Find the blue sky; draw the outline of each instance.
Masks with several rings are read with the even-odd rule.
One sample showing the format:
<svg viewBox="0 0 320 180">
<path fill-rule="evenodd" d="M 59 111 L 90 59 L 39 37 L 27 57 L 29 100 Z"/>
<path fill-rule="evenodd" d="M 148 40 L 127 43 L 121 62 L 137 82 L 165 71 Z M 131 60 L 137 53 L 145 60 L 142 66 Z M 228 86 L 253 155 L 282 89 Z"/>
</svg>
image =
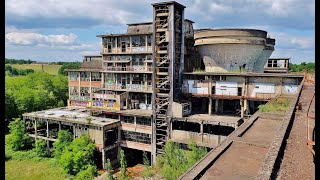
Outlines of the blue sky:
<svg viewBox="0 0 320 180">
<path fill-rule="evenodd" d="M 125 33 L 127 23 L 146 22 L 152 20 L 152 8 L 151 3 L 161 1 L 149 0 L 30 0 L 26 1 L 20 0 L 5 0 L 5 50 L 7 58 L 28 59 L 39 61 L 82 61 L 82 56 L 99 54 L 101 47 L 101 41 L 95 35 L 109 33 Z M 271 57 L 290 57 L 293 63 L 308 62 L 315 62 L 315 4 L 314 0 L 197 0 L 178 0 L 176 1 L 186 6 L 184 17 L 194 21 L 194 28 L 255 28 L 267 31 L 271 38 L 276 38 L 275 50 Z"/>
</svg>

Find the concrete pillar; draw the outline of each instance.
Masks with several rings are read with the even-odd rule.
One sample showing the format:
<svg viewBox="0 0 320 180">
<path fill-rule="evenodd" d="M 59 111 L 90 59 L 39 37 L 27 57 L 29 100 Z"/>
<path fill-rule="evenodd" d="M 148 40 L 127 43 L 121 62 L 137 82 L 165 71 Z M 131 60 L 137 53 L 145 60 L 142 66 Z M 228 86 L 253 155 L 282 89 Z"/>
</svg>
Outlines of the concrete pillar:
<svg viewBox="0 0 320 180">
<path fill-rule="evenodd" d="M 240 108 L 241 114 L 241 118 L 245 117 L 244 116 L 244 100 L 242 99 L 240 100 L 240 104 L 241 110 Z"/>
<path fill-rule="evenodd" d="M 46 135 L 47 139 L 47 147 L 49 150 L 49 123 L 47 119 L 47 131 Z"/>
<path fill-rule="evenodd" d="M 59 120 L 59 131 L 61 131 L 61 122 Z"/>
<path fill-rule="evenodd" d="M 73 127 L 73 136 L 75 140 L 76 137 L 76 133 L 75 124 Z"/>
<path fill-rule="evenodd" d="M 218 114 L 219 110 L 219 99 L 215 99 L 215 113 Z"/>
<path fill-rule="evenodd" d="M 136 119 L 136 116 L 134 116 L 134 121 L 135 131 L 137 127 Z"/>
<path fill-rule="evenodd" d="M 105 160 L 106 160 L 105 157 L 105 150 L 106 149 L 102 148 L 102 165 L 103 169 L 106 169 L 105 164 L 106 163 Z"/>
<path fill-rule="evenodd" d="M 218 144 L 220 144 L 221 140 L 221 135 L 218 135 Z M 220 127 L 220 122 L 218 122 L 218 126 L 220 129 L 221 125 Z"/>
<path fill-rule="evenodd" d="M 35 129 L 35 140 L 37 140 L 37 120 L 35 119 L 34 127 Z"/>
<path fill-rule="evenodd" d="M 220 104 L 221 108 L 221 112 L 223 115 L 223 101 L 225 100 L 221 99 L 221 106 Z"/>
<path fill-rule="evenodd" d="M 201 121 L 200 126 L 200 130 L 201 138 L 201 142 L 203 142 L 203 121 Z"/>
<path fill-rule="evenodd" d="M 212 113 L 212 98 L 209 98 L 209 102 L 208 105 L 209 103 L 208 108 L 208 114 L 211 115 Z"/>
<path fill-rule="evenodd" d="M 121 141 L 121 127 L 119 123 L 118 130 L 118 148 L 117 161 L 120 161 L 120 155 L 121 145 L 120 147 Z"/>
</svg>

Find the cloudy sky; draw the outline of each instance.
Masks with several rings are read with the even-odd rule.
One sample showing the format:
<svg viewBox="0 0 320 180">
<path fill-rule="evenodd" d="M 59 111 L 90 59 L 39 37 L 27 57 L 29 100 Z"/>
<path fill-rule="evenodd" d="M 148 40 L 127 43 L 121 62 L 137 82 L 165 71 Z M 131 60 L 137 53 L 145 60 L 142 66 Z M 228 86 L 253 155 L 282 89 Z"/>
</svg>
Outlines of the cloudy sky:
<svg viewBox="0 0 320 180">
<path fill-rule="evenodd" d="M 83 0 L 5 0 L 5 46 L 6 58 L 29 59 L 39 61 L 81 61 L 83 55 L 92 55 L 99 54 L 101 46 L 100 39 L 95 35 L 110 33 L 124 33 L 126 30 L 126 24 L 131 23 L 152 21 L 152 2 L 160 2 L 161 0 Z M 291 57 L 292 63 L 309 62 L 314 62 L 315 58 L 315 37 L 314 33 L 315 23 L 315 0 L 200 0 L 178 0 L 176 1 L 186 6 L 185 13 L 185 17 L 191 20 L 195 21 L 194 28 L 255 28 L 266 30 L 271 38 L 276 38 L 276 45 L 272 57 Z"/>
</svg>

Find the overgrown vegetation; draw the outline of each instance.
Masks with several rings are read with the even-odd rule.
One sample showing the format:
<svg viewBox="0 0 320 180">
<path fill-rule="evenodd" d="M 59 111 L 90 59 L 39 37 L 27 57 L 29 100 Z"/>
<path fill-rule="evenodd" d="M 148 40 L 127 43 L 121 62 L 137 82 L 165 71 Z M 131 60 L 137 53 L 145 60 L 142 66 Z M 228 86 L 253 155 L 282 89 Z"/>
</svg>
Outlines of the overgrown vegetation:
<svg viewBox="0 0 320 180">
<path fill-rule="evenodd" d="M 152 167 L 150 165 L 149 158 L 148 160 L 147 154 L 144 150 L 143 155 L 143 162 L 145 169 L 142 173 L 142 175 L 144 178 L 148 178 L 153 176 L 154 174 L 152 170 Z"/>
<path fill-rule="evenodd" d="M 120 153 L 120 180 L 124 180 L 128 179 L 126 173 L 127 163 L 125 157 L 124 152 L 121 148 Z"/>
<path fill-rule="evenodd" d="M 111 171 L 112 169 L 111 163 L 109 157 L 107 160 L 106 166 L 107 176 L 107 180 L 114 180 L 113 176 Z"/>
<path fill-rule="evenodd" d="M 22 121 L 18 118 L 17 117 L 14 121 L 10 122 L 9 126 L 10 130 L 10 133 L 7 138 L 8 142 L 7 145 L 11 148 L 16 151 L 19 150 L 25 150 L 31 147 L 31 142 L 32 140 L 25 131 L 24 126 L 24 122 Z"/>
<path fill-rule="evenodd" d="M 62 67 L 59 69 L 58 74 L 63 75 L 67 75 L 67 72 L 65 72 L 65 69 L 79 69 L 81 64 L 81 62 L 63 62 Z"/>
<path fill-rule="evenodd" d="M 259 105 L 258 108 L 261 112 L 265 112 L 278 113 L 286 112 L 290 104 L 290 102 L 288 98 L 284 97 L 280 97 L 275 100 L 276 101 L 270 102 L 268 103 L 263 105 Z"/>
<path fill-rule="evenodd" d="M 37 139 L 35 145 L 35 150 L 36 152 L 39 157 L 46 157 L 50 156 L 50 155 L 47 149 L 47 143 L 46 141 L 41 139 Z"/>
<path fill-rule="evenodd" d="M 89 137 L 88 134 L 82 134 L 80 137 L 76 138 L 71 142 L 69 146 L 66 147 L 60 157 L 59 161 L 64 170 L 69 174 L 74 175 L 81 172 L 82 171 L 86 171 L 86 177 L 90 171 L 91 173 L 92 171 L 91 166 L 95 166 L 93 159 L 94 157 L 95 146 L 94 144 Z M 92 174 L 93 178 L 96 174 Z"/>
<path fill-rule="evenodd" d="M 58 133 L 58 137 L 56 142 L 53 143 L 54 151 L 54 157 L 59 160 L 62 154 L 66 147 L 68 147 L 71 143 L 73 139 L 73 138 L 72 134 L 68 131 L 64 130 L 60 130 Z"/>
<path fill-rule="evenodd" d="M 292 72 L 303 72 L 305 71 L 310 72 L 314 72 L 315 68 L 315 63 L 311 62 L 309 63 L 303 62 L 299 64 L 295 64 L 289 63 L 289 71 Z"/>
<path fill-rule="evenodd" d="M 21 118 L 21 115 L 26 112 L 38 111 L 55 107 L 65 106 L 67 102 L 68 94 L 68 79 L 64 76 L 60 76 L 50 75 L 46 73 L 39 72 L 35 72 L 25 76 L 5 77 L 5 117 L 6 127 L 13 118 Z"/>
<path fill-rule="evenodd" d="M 171 141 L 167 141 L 164 148 L 164 154 L 161 154 L 157 159 L 157 168 L 161 175 L 166 179 L 171 180 L 176 179 L 185 172 L 192 166 L 193 166 L 195 162 L 199 161 L 207 152 L 205 148 L 197 147 L 197 146 L 193 141 L 192 143 L 188 145 L 188 150 L 183 150 L 179 148 L 178 144 L 175 143 Z"/>
<path fill-rule="evenodd" d="M 34 70 L 32 69 L 21 69 L 13 68 L 12 66 L 8 65 L 6 65 L 5 68 L 5 75 L 11 76 L 26 75 L 34 72 Z"/>
</svg>

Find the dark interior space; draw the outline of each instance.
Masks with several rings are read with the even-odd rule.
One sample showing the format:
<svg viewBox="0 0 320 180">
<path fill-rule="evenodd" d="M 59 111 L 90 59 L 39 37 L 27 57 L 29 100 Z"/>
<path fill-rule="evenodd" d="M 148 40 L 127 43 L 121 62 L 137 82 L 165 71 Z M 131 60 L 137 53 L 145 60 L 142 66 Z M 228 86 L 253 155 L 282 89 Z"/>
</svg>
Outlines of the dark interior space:
<svg viewBox="0 0 320 180">
<path fill-rule="evenodd" d="M 207 114 L 208 112 L 208 105 L 209 99 L 207 98 L 193 98 L 191 99 L 192 107 L 192 114 Z"/>
<path fill-rule="evenodd" d="M 240 117 L 241 113 L 241 109 L 240 102 L 239 100 L 228 100 L 224 99 L 223 101 L 219 101 L 224 103 L 219 104 L 220 105 L 222 104 L 223 106 L 223 114 L 228 115 L 239 115 Z"/>
<path fill-rule="evenodd" d="M 118 128 L 111 128 L 113 129 L 105 130 L 105 144 L 106 146 L 110 146 L 117 143 L 118 141 Z"/>
<path fill-rule="evenodd" d="M 187 131 L 196 132 L 200 133 L 200 124 L 198 123 L 187 122 L 181 121 L 173 121 L 172 124 L 172 129 L 175 130 L 183 130 Z"/>
<path fill-rule="evenodd" d="M 215 135 L 227 136 L 235 130 L 235 128 L 227 126 L 215 125 L 208 124 L 204 124 L 203 131 L 205 133 L 207 133 Z"/>
<path fill-rule="evenodd" d="M 133 149 L 122 147 L 121 148 L 124 152 L 126 159 L 128 168 L 129 167 L 130 167 L 134 166 L 138 164 L 143 164 L 143 155 L 144 151 L 146 154 L 147 159 L 148 158 L 150 164 L 151 160 L 151 154 L 150 152 Z"/>
</svg>

